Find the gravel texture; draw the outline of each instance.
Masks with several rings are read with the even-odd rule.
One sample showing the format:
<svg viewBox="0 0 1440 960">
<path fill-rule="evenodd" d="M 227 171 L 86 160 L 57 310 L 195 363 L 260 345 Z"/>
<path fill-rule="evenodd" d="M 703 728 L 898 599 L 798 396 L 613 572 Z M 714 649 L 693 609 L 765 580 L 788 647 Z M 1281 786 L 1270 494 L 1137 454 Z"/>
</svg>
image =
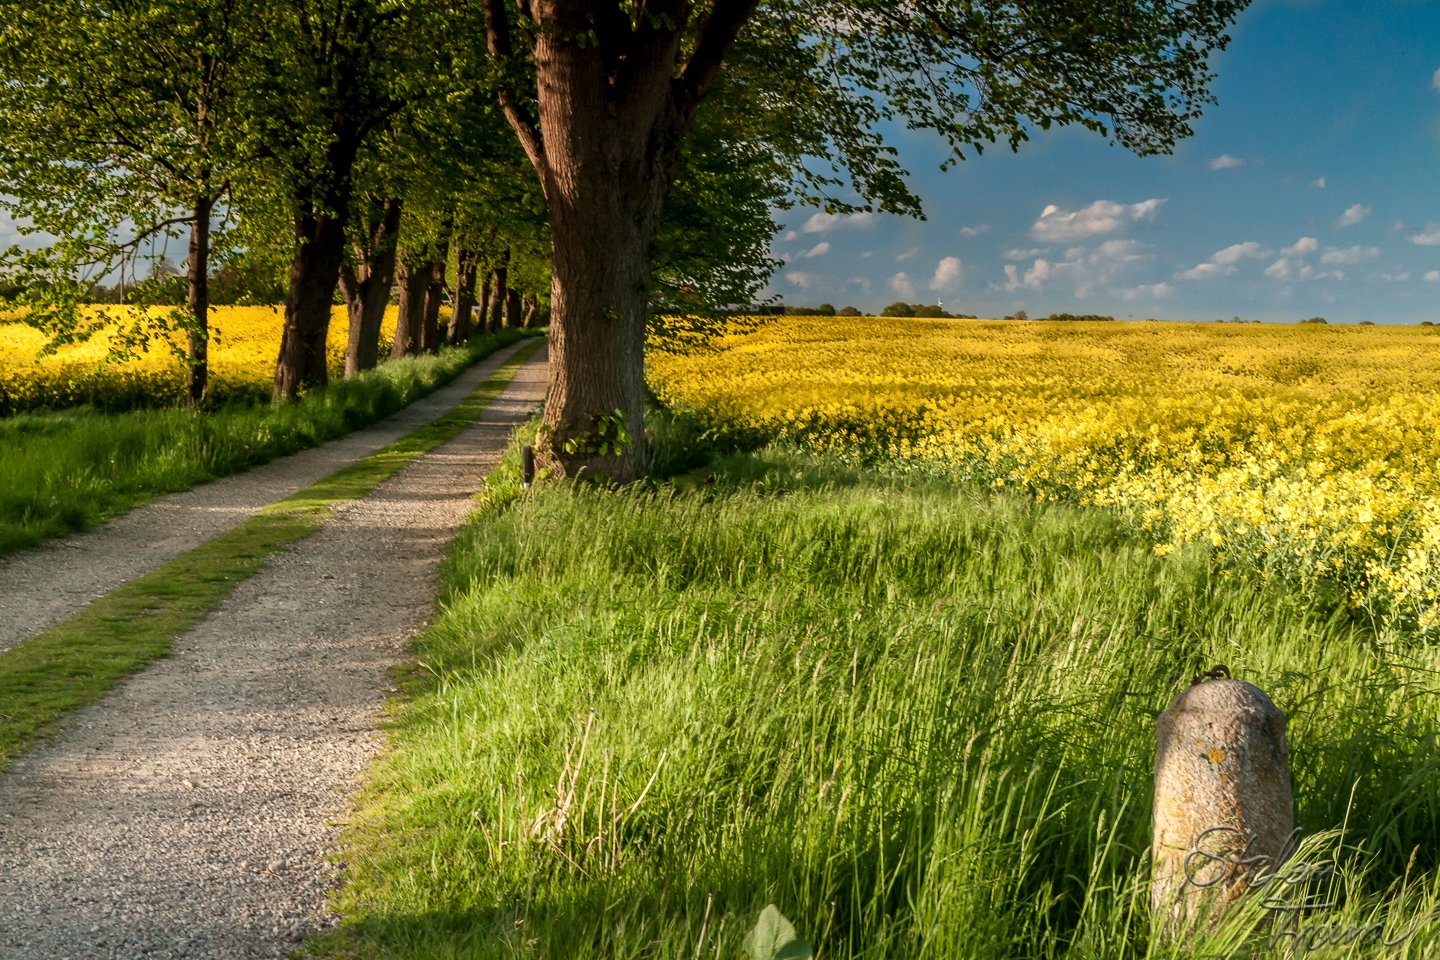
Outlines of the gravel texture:
<svg viewBox="0 0 1440 960">
<path fill-rule="evenodd" d="M 390 687 L 387 669 L 404 658 L 408 639 L 432 610 L 442 549 L 473 505 L 471 496 L 518 424 L 544 397 L 544 352 L 526 365 L 472 429 L 411 464 L 363 499 L 341 507 L 321 529 L 239 587 L 207 621 L 177 642 L 173 654 L 120 686 L 102 703 L 78 713 L 61 734 L 21 757 L 0 780 L 0 958 L 269 958 L 284 957 L 304 935 L 329 924 L 324 901 L 337 879 L 329 860 L 351 791 L 379 745 L 374 718 Z M 85 553 L 67 552 L 70 563 L 84 563 Z M 232 512 L 222 499 L 212 509 Z"/>
<path fill-rule="evenodd" d="M 454 381 L 380 423 L 325 444 L 180 493 L 165 496 L 90 530 L 0 560 L 0 651 L 34 635 L 124 583 L 240 524 L 267 504 L 282 499 L 443 415 L 498 369 L 526 340 L 501 350 L 465 372 Z"/>
</svg>

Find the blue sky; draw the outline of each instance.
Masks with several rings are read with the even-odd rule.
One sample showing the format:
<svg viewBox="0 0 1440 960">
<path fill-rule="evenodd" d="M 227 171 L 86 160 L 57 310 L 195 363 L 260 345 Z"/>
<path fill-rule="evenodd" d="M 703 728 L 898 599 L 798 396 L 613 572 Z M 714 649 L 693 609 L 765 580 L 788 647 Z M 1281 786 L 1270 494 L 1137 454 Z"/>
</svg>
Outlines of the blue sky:
<svg viewBox="0 0 1440 960">
<path fill-rule="evenodd" d="M 792 304 L 832 303 L 876 310 L 895 300 L 943 304 L 947 310 L 986 316 L 1064 312 L 1201 321 L 1223 318 L 1288 322 L 1319 315 L 1333 322 L 1413 323 L 1440 319 L 1440 2 L 1355 2 L 1348 0 L 1257 0 L 1237 21 L 1229 49 L 1216 60 L 1215 103 L 1171 156 L 1139 158 L 1080 129 L 1039 133 L 1015 155 L 997 147 L 942 174 L 943 148 L 933 136 L 914 133 L 893 140 L 926 207 L 925 222 L 883 215 L 835 217 L 797 208 L 772 243 L 774 255 L 785 262 L 766 291 Z"/>
</svg>

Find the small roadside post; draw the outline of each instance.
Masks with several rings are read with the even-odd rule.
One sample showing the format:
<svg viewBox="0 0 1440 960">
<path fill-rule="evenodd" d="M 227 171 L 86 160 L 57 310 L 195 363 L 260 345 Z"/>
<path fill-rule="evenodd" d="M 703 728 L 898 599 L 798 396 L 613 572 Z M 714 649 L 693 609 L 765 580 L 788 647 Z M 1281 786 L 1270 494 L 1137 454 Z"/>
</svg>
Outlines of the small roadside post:
<svg viewBox="0 0 1440 960">
<path fill-rule="evenodd" d="M 523 488 L 528 490 L 533 484 L 535 473 L 535 454 L 533 445 L 524 445 L 521 449 L 521 476 Z"/>
</svg>

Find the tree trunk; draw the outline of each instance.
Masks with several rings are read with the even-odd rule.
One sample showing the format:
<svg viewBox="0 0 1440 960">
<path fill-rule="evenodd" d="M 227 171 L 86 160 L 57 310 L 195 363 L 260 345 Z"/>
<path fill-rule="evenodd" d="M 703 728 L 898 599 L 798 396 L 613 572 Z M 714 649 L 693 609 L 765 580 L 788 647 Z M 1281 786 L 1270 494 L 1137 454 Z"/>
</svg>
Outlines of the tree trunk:
<svg viewBox="0 0 1440 960">
<path fill-rule="evenodd" d="M 677 34 L 669 50 L 656 51 L 654 83 L 639 81 L 622 96 L 610 83 L 602 51 L 542 31 L 534 47 L 539 86 L 539 117 L 546 172 L 543 176 L 551 228 L 553 256 L 549 364 L 552 372 L 537 455 L 557 475 L 598 474 L 622 483 L 638 479 L 647 471 L 644 432 L 644 328 L 650 276 L 649 251 L 658 230 L 661 208 L 672 178 L 678 140 L 670 83 L 679 41 Z M 623 423 L 618 451 L 612 440 Z"/>
<path fill-rule="evenodd" d="M 445 343 L 450 346 L 462 345 L 470 336 L 473 309 L 476 301 L 477 265 L 478 258 L 475 251 L 456 245 L 456 290 L 452 306 L 452 313 L 446 333 Z"/>
<path fill-rule="evenodd" d="M 290 401 L 296 399 L 302 389 L 327 384 L 326 348 L 332 303 L 344 254 L 345 234 L 343 217 L 306 209 L 295 217 L 296 248 L 292 261 L 289 291 L 286 306 L 286 320 L 275 376 L 274 395 L 276 400 Z"/>
<path fill-rule="evenodd" d="M 533 111 L 516 85 L 501 83 L 496 90 L 501 108 L 539 176 L 548 206 L 553 262 L 549 361 L 551 380 L 537 452 L 560 477 L 587 471 L 623 482 L 643 476 L 646 464 L 642 417 L 644 390 L 644 317 L 648 305 L 649 251 L 691 120 L 743 26 L 754 14 L 760 0 L 665 5 L 665 10 L 646 12 L 636 24 L 610 6 L 578 0 L 531 0 L 520 7 L 535 29 L 516 30 L 510 5 L 501 0 L 485 0 L 487 51 L 503 71 L 525 70 L 522 44 L 527 46 L 536 81 Z M 614 451 L 617 416 L 627 435 Z"/>
<path fill-rule="evenodd" d="M 328 379 L 326 345 L 333 301 L 344 259 L 346 226 L 352 195 L 352 174 L 358 153 L 369 127 L 355 125 L 354 117 L 341 110 L 333 117 L 330 142 L 321 168 L 293 183 L 294 220 L 296 240 L 286 307 L 286 324 L 276 368 L 274 396 L 278 400 L 295 400 L 302 388 L 325 385 Z"/>
<path fill-rule="evenodd" d="M 390 354 L 392 360 L 408 355 L 417 355 L 420 351 L 425 308 L 426 292 L 430 278 L 429 270 L 410 261 L 407 256 L 401 255 L 397 272 L 400 291 L 395 333 Z"/>
<path fill-rule="evenodd" d="M 523 318 L 522 295 L 518 290 L 512 288 L 507 290 L 506 301 L 506 326 L 513 328 L 523 328 Z"/>
<path fill-rule="evenodd" d="M 387 199 L 377 208 L 372 206 L 364 243 L 357 248 L 359 262 L 353 270 L 347 266 L 341 269 L 340 283 L 347 302 L 349 325 L 345 372 L 347 379 L 378 364 L 379 340 L 385 312 L 395 280 L 398 233 L 402 210 L 401 199 Z"/>
<path fill-rule="evenodd" d="M 508 250 L 503 253 L 492 274 L 492 279 L 489 291 L 489 313 L 486 324 L 487 330 L 492 332 L 500 330 L 504 325 L 504 312 L 506 292 L 508 287 L 508 265 L 509 255 Z"/>
<path fill-rule="evenodd" d="M 441 341 L 439 330 L 439 317 L 445 293 L 447 242 L 441 243 L 435 253 L 435 257 L 427 266 L 425 273 L 426 280 L 420 340 L 418 346 L 420 352 L 432 354 L 438 353 Z"/>
<path fill-rule="evenodd" d="M 491 301 L 491 287 L 493 283 L 493 271 L 487 271 L 479 283 L 479 297 L 478 308 L 476 312 L 476 332 L 483 333 L 490 331 L 489 320 L 489 313 Z"/>
<path fill-rule="evenodd" d="M 189 239 L 187 276 L 187 298 L 190 317 L 188 335 L 186 406 L 197 411 L 202 405 L 208 384 L 208 348 L 209 280 L 210 222 L 214 202 L 209 196 L 196 197 Z"/>
<path fill-rule="evenodd" d="M 532 293 L 527 293 L 522 296 L 521 301 L 521 326 L 526 329 L 532 328 L 533 323 L 538 307 L 538 299 L 536 295 Z"/>
<path fill-rule="evenodd" d="M 632 199 L 616 180 L 602 174 L 593 176 L 583 163 L 575 172 L 576 189 L 589 195 L 587 204 L 550 203 L 553 244 L 552 317 L 548 355 L 552 373 L 537 452 L 542 464 L 561 476 L 575 476 L 585 470 L 623 483 L 641 477 L 646 469 L 642 419 L 644 398 L 643 335 L 649 273 L 648 254 L 655 230 L 637 222 L 633 213 L 659 198 Z M 617 413 L 629 438 L 617 452 L 602 449 Z M 658 187 L 639 186 L 639 192 L 659 192 Z M 559 152 L 552 143 L 546 145 L 552 156 Z"/>
</svg>

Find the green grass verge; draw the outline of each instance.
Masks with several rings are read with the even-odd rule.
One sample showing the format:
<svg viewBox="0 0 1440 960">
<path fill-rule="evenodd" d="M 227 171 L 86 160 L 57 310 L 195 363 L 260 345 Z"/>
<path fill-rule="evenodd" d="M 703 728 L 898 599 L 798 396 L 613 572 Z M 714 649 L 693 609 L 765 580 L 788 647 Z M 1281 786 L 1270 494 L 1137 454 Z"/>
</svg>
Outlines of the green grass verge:
<svg viewBox="0 0 1440 960">
<path fill-rule="evenodd" d="M 164 493 L 181 490 L 326 441 L 378 421 L 446 383 L 480 359 L 532 332 L 508 330 L 485 335 L 463 348 L 448 348 L 436 356 L 405 358 L 309 394 L 294 404 L 231 407 L 195 415 L 179 409 L 141 410 L 111 415 L 87 410 L 21 414 L 0 421 L 0 556 L 94 525 Z"/>
<path fill-rule="evenodd" d="M 347 838 L 340 928 L 305 947 L 315 957 L 740 958 L 761 910 L 773 902 L 823 958 L 1151 957 L 1273 955 L 1254 905 L 1217 933 L 1170 952 L 1151 937 L 1147 887 L 1155 716 L 1195 675 L 1218 661 L 1263 687 L 1287 713 L 1303 857 L 1335 862 L 1333 876 L 1281 894 L 1335 901 L 1305 924 L 1384 922 L 1393 934 L 1440 905 L 1440 712 L 1434 650 L 1382 650 L 1362 626 L 1300 595 L 1235 582 L 1200 552 L 1160 558 L 1103 512 L 986 495 L 948 482 L 877 477 L 788 450 L 732 456 L 713 468 L 717 481 L 609 492 L 561 483 L 498 499 L 455 541 L 441 616 L 416 642 L 417 667 L 392 712 L 391 748 L 375 769 Z M 1433 922 L 1384 955 L 1417 958 L 1438 944 Z"/>
<path fill-rule="evenodd" d="M 543 344 L 538 340 L 521 348 L 494 374 L 449 413 L 367 457 L 270 506 L 242 524 L 113 591 L 62 622 L 0 654 L 0 765 L 55 729 L 68 712 L 99 700 L 121 679 L 168 653 L 173 640 L 196 625 L 243 581 L 260 569 L 270 555 L 317 531 L 334 505 L 361 497 L 416 458 L 461 433 L 506 386 L 522 364 Z"/>
</svg>

